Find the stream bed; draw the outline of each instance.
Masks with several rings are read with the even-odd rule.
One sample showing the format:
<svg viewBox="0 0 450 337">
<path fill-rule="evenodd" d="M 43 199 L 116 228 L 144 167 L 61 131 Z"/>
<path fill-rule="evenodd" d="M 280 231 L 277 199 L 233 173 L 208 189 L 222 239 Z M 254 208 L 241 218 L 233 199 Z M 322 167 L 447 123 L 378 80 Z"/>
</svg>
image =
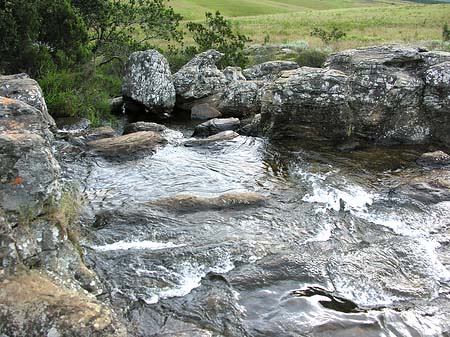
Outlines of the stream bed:
<svg viewBox="0 0 450 337">
<path fill-rule="evenodd" d="M 168 125 L 175 130 L 168 134 L 169 144 L 152 155 L 125 161 L 111 161 L 87 154 L 83 157 L 68 154 L 61 160 L 67 180 L 78 181 L 88 201 L 85 222 L 90 234 L 83 244 L 87 266 L 96 271 L 103 283 L 103 292 L 98 298 L 110 303 L 125 320 L 131 336 L 448 336 L 450 329 L 450 201 L 438 191 L 424 190 L 418 182 L 431 175 L 448 175 L 450 168 L 426 168 L 415 163 L 426 147 L 369 147 L 351 152 L 340 152 L 326 144 L 310 144 L 303 142 L 271 142 L 262 138 L 241 136 L 232 140 L 196 147 L 183 146 L 193 129 L 178 125 Z M 154 201 L 178 195 L 189 195 L 208 198 L 240 192 L 253 192 L 265 196 L 265 205 L 205 210 L 156 207 Z"/>
</svg>

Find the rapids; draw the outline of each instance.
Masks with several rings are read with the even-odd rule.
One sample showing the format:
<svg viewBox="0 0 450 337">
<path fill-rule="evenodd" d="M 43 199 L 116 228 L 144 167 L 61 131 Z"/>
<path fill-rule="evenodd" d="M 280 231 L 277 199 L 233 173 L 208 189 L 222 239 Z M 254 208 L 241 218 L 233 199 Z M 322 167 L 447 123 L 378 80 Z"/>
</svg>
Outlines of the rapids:
<svg viewBox="0 0 450 337">
<path fill-rule="evenodd" d="M 206 146 L 183 147 L 193 129 L 175 124 L 167 136 L 170 143 L 153 155 L 127 161 L 114 162 L 86 154 L 82 157 L 64 153 L 61 160 L 68 181 L 77 181 L 88 201 L 84 222 L 88 238 L 83 243 L 87 265 L 96 271 L 103 282 L 103 292 L 99 298 L 112 304 L 125 320 L 132 335 L 141 336 L 441 336 L 450 332 L 450 201 L 429 202 L 416 198 L 404 188 L 413 178 L 422 176 L 430 169 L 418 166 L 414 161 L 425 149 L 420 147 L 371 147 L 351 152 L 339 152 L 327 143 L 311 144 L 303 142 L 270 142 L 266 139 L 241 136 L 235 139 Z M 203 197 L 215 197 L 228 192 L 255 192 L 267 197 L 265 206 L 182 212 L 150 205 L 153 201 L 181 194 Z"/>
</svg>

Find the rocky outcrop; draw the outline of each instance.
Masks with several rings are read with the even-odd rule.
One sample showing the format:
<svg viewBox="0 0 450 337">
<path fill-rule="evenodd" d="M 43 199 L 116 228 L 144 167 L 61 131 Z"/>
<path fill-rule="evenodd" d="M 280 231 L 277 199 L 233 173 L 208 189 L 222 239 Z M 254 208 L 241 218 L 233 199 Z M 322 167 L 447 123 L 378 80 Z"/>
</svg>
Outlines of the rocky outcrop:
<svg viewBox="0 0 450 337">
<path fill-rule="evenodd" d="M 243 70 L 243 76 L 248 80 L 252 80 L 273 81 L 280 77 L 283 71 L 289 70 L 293 70 L 299 68 L 299 66 L 296 62 L 290 61 L 268 61 Z"/>
<path fill-rule="evenodd" d="M 235 118 L 216 118 L 200 124 L 196 126 L 193 136 L 196 137 L 206 137 L 225 131 L 231 130 L 233 131 L 238 129 L 240 125 L 239 119 Z"/>
<path fill-rule="evenodd" d="M 428 113 L 431 123 L 431 135 L 447 144 L 450 144 L 450 92 L 450 53 L 448 53 L 447 57 L 449 61 L 434 65 L 427 69 L 424 75 L 425 87 L 423 102 L 425 111 Z"/>
<path fill-rule="evenodd" d="M 223 54 L 214 50 L 209 50 L 196 56 L 179 70 L 178 72 L 174 74 L 174 82 L 177 98 L 177 106 L 186 110 L 190 110 L 192 106 L 192 102 L 202 99 L 204 100 L 209 97 L 219 94 L 225 88 L 227 80 L 224 74 L 217 68 L 216 64 L 223 56 Z M 216 100 L 218 98 L 211 98 L 212 100 Z"/>
<path fill-rule="evenodd" d="M 43 95 L 42 90 L 37 82 L 29 77 L 27 74 L 17 74 L 15 75 L 0 76 L 0 96 L 15 99 L 23 102 L 35 108 L 41 112 L 41 115 L 49 127 L 54 127 L 55 123 L 52 117 L 48 113 L 47 106 Z"/>
<path fill-rule="evenodd" d="M 448 92 L 448 62 L 450 53 L 441 53 L 428 52 L 419 48 L 409 48 L 398 46 L 378 46 L 345 51 L 332 55 L 328 60 L 324 70 L 308 68 L 286 72 L 277 80 L 264 89 L 262 108 L 262 120 L 264 129 L 271 135 L 301 137 L 308 137 L 312 134 L 319 135 L 329 138 L 344 138 L 353 136 L 376 142 L 420 143 L 428 141 L 432 138 L 448 142 L 445 125 L 449 125 L 448 115 L 449 103 L 445 93 Z"/>
<path fill-rule="evenodd" d="M 265 87 L 262 99 L 262 111 L 261 120 L 269 135 L 276 138 L 288 136 L 297 138 L 310 137 L 319 134 L 331 135 L 337 137 L 345 137 L 351 125 L 351 115 L 348 100 L 348 76 L 340 71 L 329 69 L 320 69 L 304 67 L 299 69 L 284 73 L 281 78 Z"/>
<path fill-rule="evenodd" d="M 223 73 L 225 77 L 228 82 L 239 81 L 245 81 L 246 79 L 242 73 L 242 69 L 240 67 L 236 67 L 228 66 L 223 71 Z"/>
<path fill-rule="evenodd" d="M 110 159 L 125 159 L 136 155 L 154 152 L 158 146 L 166 144 L 167 140 L 157 133 L 152 131 L 140 131 L 117 137 L 96 140 L 92 141 L 87 144 L 94 152 Z"/>
<path fill-rule="evenodd" d="M 175 90 L 169 64 L 165 58 L 160 53 L 155 50 L 148 50 L 133 53 L 129 58 L 126 64 L 125 75 L 123 79 L 122 90 L 123 95 L 145 106 L 149 112 L 155 113 L 163 117 L 169 116 L 172 111 L 175 104 Z"/>
<path fill-rule="evenodd" d="M 257 206 L 263 206 L 266 202 L 266 198 L 260 194 L 249 192 L 245 193 L 227 193 L 215 198 L 206 198 L 190 195 L 180 195 L 158 200 L 152 203 L 151 204 L 167 208 L 174 211 L 185 212 L 192 212 L 214 210 L 218 210 Z"/>
<path fill-rule="evenodd" d="M 245 118 L 259 113 L 261 109 L 261 99 L 264 82 L 260 81 L 233 81 L 225 89 L 218 106 L 218 109 L 224 117 L 228 117 Z"/>
</svg>

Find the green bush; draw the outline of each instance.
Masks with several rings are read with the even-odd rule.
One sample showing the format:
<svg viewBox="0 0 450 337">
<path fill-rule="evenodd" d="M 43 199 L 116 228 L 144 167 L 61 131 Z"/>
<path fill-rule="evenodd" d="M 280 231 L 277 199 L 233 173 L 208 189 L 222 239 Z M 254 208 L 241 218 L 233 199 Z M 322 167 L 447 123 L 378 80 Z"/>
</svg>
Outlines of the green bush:
<svg viewBox="0 0 450 337">
<path fill-rule="evenodd" d="M 311 32 L 310 35 L 316 37 L 320 38 L 324 44 L 324 45 L 328 45 L 332 42 L 336 43 L 337 42 L 346 36 L 346 33 L 342 30 L 340 28 L 334 27 L 329 31 L 323 30 L 325 29 L 315 27 Z"/>
<path fill-rule="evenodd" d="M 187 25 L 189 31 L 193 34 L 193 38 L 197 45 L 196 48 L 192 46 L 186 49 L 186 55 L 194 54 L 211 49 L 217 50 L 225 54 L 225 55 L 219 63 L 222 67 L 232 65 L 245 67 L 248 62 L 248 60 L 244 52 L 245 44 L 252 41 L 247 36 L 234 32 L 231 22 L 227 20 L 218 11 L 214 14 L 209 12 L 205 13 L 206 19 L 206 23 L 189 22 Z"/>
<path fill-rule="evenodd" d="M 294 60 L 301 66 L 315 67 L 318 68 L 322 67 L 326 60 L 329 55 L 329 53 L 328 52 L 316 49 L 307 49 L 302 51 L 301 51 L 295 56 Z"/>
<path fill-rule="evenodd" d="M 85 66 L 85 68 L 80 70 L 74 71 L 66 70 L 49 72 L 44 76 L 38 80 L 43 90 L 50 114 L 56 117 L 69 116 L 76 116 L 88 118 L 95 125 L 101 124 L 102 120 L 111 118 L 110 113 L 109 99 L 120 94 L 121 78 L 113 74 L 108 74 L 104 69 L 96 69 L 91 66 Z"/>
<path fill-rule="evenodd" d="M 443 26 L 443 30 L 442 34 L 443 40 L 444 42 L 449 41 L 450 41 L 450 30 L 447 23 Z"/>
</svg>

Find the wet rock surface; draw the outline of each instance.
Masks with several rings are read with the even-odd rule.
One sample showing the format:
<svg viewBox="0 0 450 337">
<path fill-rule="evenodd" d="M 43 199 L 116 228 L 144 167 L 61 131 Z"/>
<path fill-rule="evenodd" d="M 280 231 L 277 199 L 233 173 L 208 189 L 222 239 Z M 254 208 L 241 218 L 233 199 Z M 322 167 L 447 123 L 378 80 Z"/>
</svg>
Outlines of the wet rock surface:
<svg viewBox="0 0 450 337">
<path fill-rule="evenodd" d="M 239 134 L 233 131 L 223 131 L 214 135 L 201 139 L 192 139 L 185 142 L 184 145 L 185 146 L 189 147 L 198 146 L 210 145 L 215 143 L 218 142 L 231 140 L 235 138 L 239 137 Z"/>
<path fill-rule="evenodd" d="M 122 92 L 124 96 L 144 105 L 148 110 L 161 116 L 169 116 L 175 104 L 175 90 L 173 80 L 168 61 L 156 50 L 149 50 L 133 53 L 128 59 L 122 86 Z"/>
<path fill-rule="evenodd" d="M 155 123 L 149 122 L 134 122 L 136 123 L 131 123 L 125 126 L 124 128 L 123 135 L 126 135 L 132 133 L 146 131 L 158 132 L 162 132 L 166 130 L 167 128 L 163 125 Z"/>
<path fill-rule="evenodd" d="M 117 158 L 117 159 L 129 157 L 134 155 L 138 155 L 143 152 L 151 153 L 155 151 L 157 147 L 166 144 L 167 140 L 157 133 L 152 131 L 141 131 L 121 136 L 90 141 L 87 144 L 94 152 L 111 159 Z"/>
<path fill-rule="evenodd" d="M 229 117 L 231 118 L 215 118 L 208 121 L 200 124 L 196 126 L 194 132 L 193 137 L 206 137 L 225 131 L 229 131 L 229 130 L 233 131 L 238 129 L 240 125 L 240 119 Z"/>
</svg>

